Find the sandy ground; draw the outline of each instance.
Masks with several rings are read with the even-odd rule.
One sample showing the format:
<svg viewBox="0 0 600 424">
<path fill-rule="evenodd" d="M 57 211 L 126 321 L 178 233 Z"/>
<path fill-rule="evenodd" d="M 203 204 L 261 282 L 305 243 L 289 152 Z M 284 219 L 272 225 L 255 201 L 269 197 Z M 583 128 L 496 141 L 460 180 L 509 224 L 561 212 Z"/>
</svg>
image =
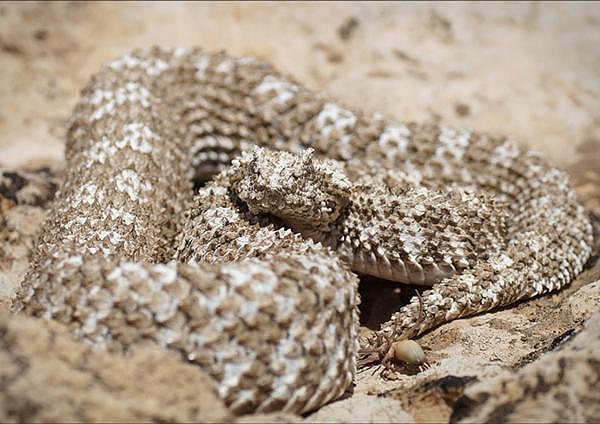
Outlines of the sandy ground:
<svg viewBox="0 0 600 424">
<path fill-rule="evenodd" d="M 510 136 L 544 154 L 550 162 L 570 172 L 580 198 L 591 211 L 600 212 L 600 3 L 333 3 L 201 3 L 20 3 L 0 2 L 0 167 L 13 168 L 59 163 L 62 159 L 65 122 L 86 80 L 105 62 L 132 49 L 157 44 L 163 46 L 200 46 L 210 51 L 225 49 L 233 55 L 252 55 L 269 61 L 311 88 L 323 90 L 351 107 L 384 114 L 397 120 L 438 121 L 454 126 Z M 598 310 L 599 286 L 592 284 L 600 275 L 597 263 L 565 292 L 502 311 L 450 324 L 427 335 L 421 341 L 439 367 L 416 378 L 384 383 L 371 376 L 360 376 L 355 392 L 357 396 L 371 395 L 399 400 L 417 421 L 447 420 L 452 409 L 440 399 L 419 395 L 420 386 L 446 375 L 467 377 L 490 375 L 519 366 L 551 348 L 556 338 L 573 331 L 592 310 Z M 377 311 L 365 314 L 364 323 L 375 328 L 378 320 L 374 315 L 388 315 L 397 305 L 379 305 L 368 296 L 387 289 L 386 297 L 394 301 L 394 289 L 378 288 L 363 293 L 365 308 Z M 334 411 L 322 417 L 344 417 L 347 409 Z"/>
<path fill-rule="evenodd" d="M 312 88 L 323 90 L 350 106 L 383 113 L 399 120 L 440 120 L 450 125 L 508 135 L 544 153 L 553 163 L 565 167 L 577 161 L 579 151 L 600 156 L 600 4 L 588 3 L 495 3 L 489 4 L 459 3 L 312 3 L 308 4 L 218 3 L 17 3 L 0 3 L 0 164 L 14 167 L 34 160 L 61 159 L 65 121 L 87 79 L 103 63 L 134 48 L 156 44 L 164 46 L 201 46 L 207 50 L 225 49 L 234 55 L 253 55 L 269 61 Z"/>
</svg>

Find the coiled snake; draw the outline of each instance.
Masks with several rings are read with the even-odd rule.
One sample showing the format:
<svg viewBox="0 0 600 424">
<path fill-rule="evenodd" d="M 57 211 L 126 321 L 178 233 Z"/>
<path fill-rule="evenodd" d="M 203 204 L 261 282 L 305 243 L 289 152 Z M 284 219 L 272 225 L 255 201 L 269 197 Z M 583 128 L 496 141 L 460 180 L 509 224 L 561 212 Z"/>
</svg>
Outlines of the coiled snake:
<svg viewBox="0 0 600 424">
<path fill-rule="evenodd" d="M 564 174 L 545 165 L 539 155 L 522 150 L 513 141 L 433 125 L 397 124 L 349 110 L 285 77 L 258 60 L 181 49 L 167 50 L 155 48 L 121 57 L 103 67 L 84 90 L 71 119 L 66 144 L 66 174 L 39 239 L 30 268 L 13 303 L 13 309 L 63 322 L 79 337 L 109 349 L 121 351 L 146 340 L 154 341 L 206 369 L 218 382 L 220 394 L 234 412 L 285 410 L 304 413 L 340 396 L 352 382 L 359 352 L 374 352 L 380 361 L 393 341 L 409 338 L 450 320 L 482 312 L 564 287 L 580 272 L 591 251 L 591 227 Z M 401 309 L 370 338 L 358 342 L 357 277 L 351 270 L 396 281 L 433 286 Z M 193 184 L 201 186 L 194 197 Z"/>
</svg>

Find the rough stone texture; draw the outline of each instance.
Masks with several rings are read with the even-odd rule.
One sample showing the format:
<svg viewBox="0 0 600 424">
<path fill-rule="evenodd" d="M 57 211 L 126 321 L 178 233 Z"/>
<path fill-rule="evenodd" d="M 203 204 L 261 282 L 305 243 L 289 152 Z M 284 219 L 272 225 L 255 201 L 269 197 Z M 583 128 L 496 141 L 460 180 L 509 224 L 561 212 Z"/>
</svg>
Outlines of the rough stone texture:
<svg viewBox="0 0 600 424">
<path fill-rule="evenodd" d="M 227 421 L 232 418 L 217 395 L 214 382 L 197 367 L 183 363 L 178 359 L 153 346 L 142 347 L 128 357 L 96 351 L 89 346 L 73 341 L 64 328 L 58 324 L 0 312 L 0 418 L 1 422 L 117 422 L 138 422 L 161 421 L 165 422 L 216 421 Z"/>
<path fill-rule="evenodd" d="M 600 313 L 596 313 L 585 324 L 584 328 L 560 350 L 544 354 L 539 360 L 515 372 L 505 372 L 494 378 L 468 388 L 462 398 L 458 399 L 451 421 L 470 422 L 529 422 L 538 420 L 540 411 L 544 411 L 543 420 L 549 422 L 598 422 L 600 418 L 600 348 Z"/>
<path fill-rule="evenodd" d="M 60 170 L 39 169 L 34 172 L 24 173 L 0 173 L 0 304 L 16 290 L 17 283 L 21 281 L 29 265 L 31 258 L 31 253 L 42 224 L 47 216 L 47 204 L 54 196 L 56 188 L 56 177 L 49 178 L 48 174 L 60 176 Z"/>
<path fill-rule="evenodd" d="M 29 266 L 32 250 L 36 237 L 47 214 L 47 210 L 39 207 L 24 205 L 12 208 L 4 214 L 0 222 L 0 296 L 2 300 L 8 299 L 14 292 L 18 284 L 22 279 Z"/>
<path fill-rule="evenodd" d="M 258 414 L 248 415 L 240 417 L 235 420 L 235 423 L 243 424 L 258 423 L 301 423 L 303 422 L 302 418 L 297 415 L 292 414 L 288 413 L 284 413 L 278 412 L 280 413 Z"/>
<path fill-rule="evenodd" d="M 600 8 L 593 4 L 541 4 L 537 3 L 448 5 L 442 4 L 300 4 L 196 5 L 68 3 L 19 5 L 4 3 L 0 7 L 0 161 L 5 166 L 39 165 L 63 159 L 64 124 L 86 80 L 101 64 L 133 48 L 151 45 L 200 45 L 210 50 L 225 48 L 234 55 L 255 55 L 267 60 L 315 89 L 323 89 L 348 105 L 358 105 L 366 111 L 381 111 L 396 119 L 439 120 L 452 125 L 510 135 L 550 157 L 550 161 L 569 170 L 581 200 L 592 210 L 600 212 L 600 169 L 597 153 L 600 146 L 600 125 L 596 116 L 600 106 L 599 66 Z M 422 375 L 402 374 L 397 381 L 384 381 L 366 372 L 359 377 L 356 392 L 399 398 L 417 421 L 446 421 L 452 412 L 451 402 L 463 378 L 439 380 L 457 374 L 485 379 L 505 370 L 533 361 L 543 352 L 553 348 L 553 341 L 571 333 L 596 305 L 599 293 L 588 284 L 598 279 L 598 264 L 578 278 L 569 289 L 505 310 L 448 324 L 419 339 L 435 369 Z M 411 288 L 401 290 L 374 282 L 363 290 L 363 323 L 374 329 L 414 293 Z M 16 285 L 15 276 L 3 272 L 3 294 L 12 293 Z M 539 421 L 544 421 L 545 410 L 532 410 Z"/>
<path fill-rule="evenodd" d="M 401 403 L 396 400 L 364 395 L 359 394 L 347 399 L 341 400 L 325 406 L 315 413 L 306 418 L 304 422 L 313 423 L 327 422 L 346 423 L 410 423 L 414 422 L 413 418 L 403 408 Z"/>
</svg>

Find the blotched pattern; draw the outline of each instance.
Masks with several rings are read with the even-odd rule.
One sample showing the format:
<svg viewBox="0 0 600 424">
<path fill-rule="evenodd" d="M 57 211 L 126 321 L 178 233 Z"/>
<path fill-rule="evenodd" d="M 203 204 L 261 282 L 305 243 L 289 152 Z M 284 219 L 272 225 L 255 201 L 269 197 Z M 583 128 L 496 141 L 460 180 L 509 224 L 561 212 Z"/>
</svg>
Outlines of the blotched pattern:
<svg viewBox="0 0 600 424">
<path fill-rule="evenodd" d="M 149 338 L 206 368 L 219 382 L 220 394 L 236 412 L 276 410 L 308 411 L 342 394 L 352 381 L 357 351 L 356 279 L 346 266 L 392 279 L 434 285 L 423 294 L 422 320 L 417 299 L 399 310 L 362 348 L 385 352 L 390 341 L 414 336 L 444 322 L 561 288 L 579 273 L 590 254 L 591 227 L 564 174 L 546 166 L 538 155 L 521 150 L 513 141 L 431 125 L 395 124 L 350 110 L 297 84 L 257 60 L 184 50 L 152 50 L 129 54 L 106 65 L 90 82 L 74 112 L 67 138 L 67 172 L 34 255 L 33 264 L 14 303 L 15 308 L 64 322 L 80 337 L 118 351 Z M 231 199 L 245 191 L 242 184 L 235 195 L 217 177 L 192 201 L 192 182 L 203 182 L 229 166 L 233 158 L 256 145 L 298 153 L 310 146 L 316 157 L 339 161 L 350 184 L 340 184 L 341 202 L 328 204 L 326 188 L 320 217 L 338 216 L 316 231 L 296 216 L 287 226 L 321 241 L 304 240 L 285 227 L 286 207 L 272 220 L 260 212 L 254 216 Z M 314 206 L 314 198 L 293 200 Z"/>
</svg>

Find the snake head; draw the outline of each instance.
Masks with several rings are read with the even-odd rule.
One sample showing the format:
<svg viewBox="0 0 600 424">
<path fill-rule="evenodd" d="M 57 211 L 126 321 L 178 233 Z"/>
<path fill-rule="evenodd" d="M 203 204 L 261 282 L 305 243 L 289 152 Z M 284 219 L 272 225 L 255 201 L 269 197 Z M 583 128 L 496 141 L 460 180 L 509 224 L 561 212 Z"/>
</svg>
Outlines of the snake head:
<svg viewBox="0 0 600 424">
<path fill-rule="evenodd" d="M 230 171 L 231 189 L 248 207 L 253 214 L 270 214 L 281 219 L 292 228 L 300 232 L 329 231 L 331 226 L 338 218 L 348 203 L 350 196 L 351 184 L 340 163 L 332 160 L 321 160 L 314 158 L 314 149 L 308 149 L 298 154 L 279 151 L 272 151 L 262 148 L 255 148 L 234 160 Z"/>
</svg>

